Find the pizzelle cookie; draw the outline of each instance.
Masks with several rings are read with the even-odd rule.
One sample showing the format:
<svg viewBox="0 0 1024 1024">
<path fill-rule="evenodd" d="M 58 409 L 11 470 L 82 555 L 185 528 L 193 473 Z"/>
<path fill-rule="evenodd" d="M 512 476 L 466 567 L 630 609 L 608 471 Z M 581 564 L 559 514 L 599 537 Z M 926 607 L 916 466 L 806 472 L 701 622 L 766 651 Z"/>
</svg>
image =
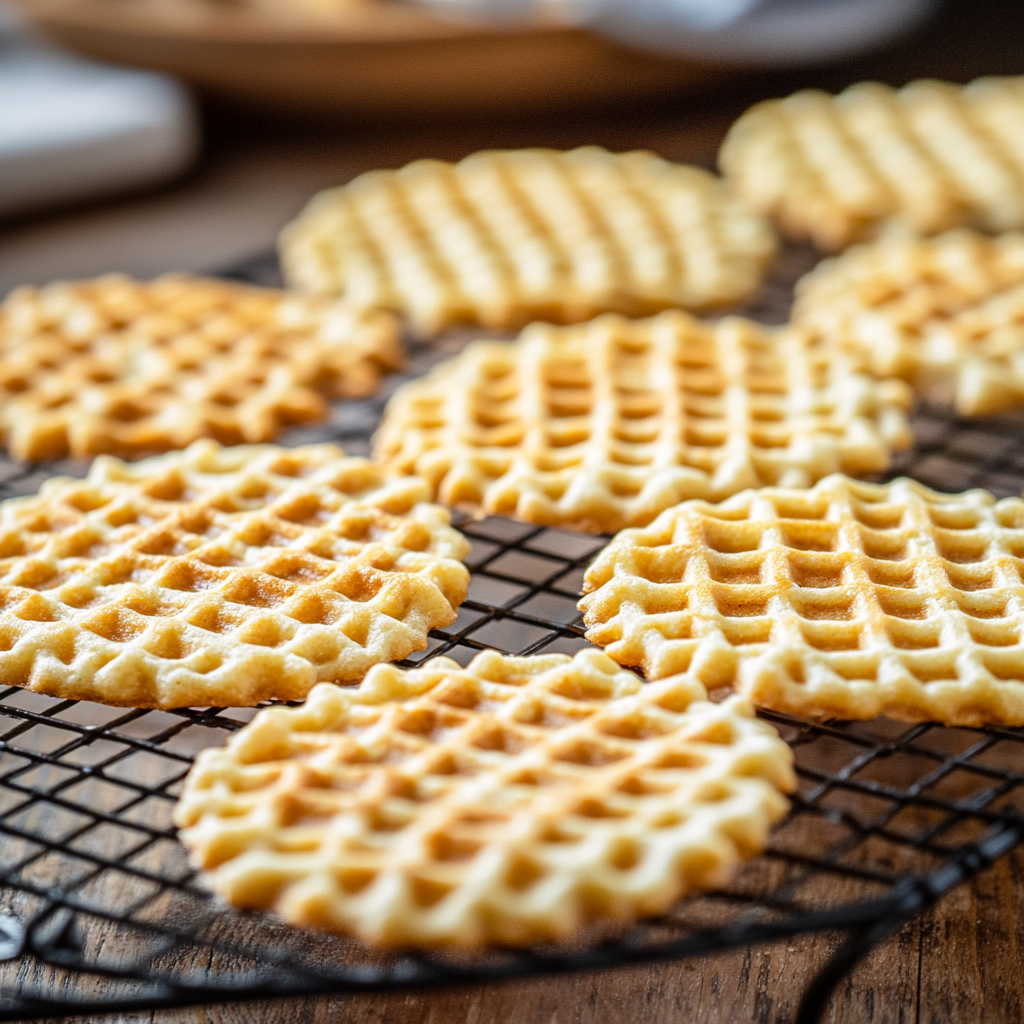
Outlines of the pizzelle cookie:
<svg viewBox="0 0 1024 1024">
<path fill-rule="evenodd" d="M 729 193 L 720 180 L 701 169 L 673 164 L 645 151 L 615 155 L 594 146 L 564 152 L 537 149 L 479 152 L 455 164 L 423 159 L 396 171 L 374 171 L 316 196 L 281 237 L 281 260 L 288 282 L 301 290 L 342 297 L 402 313 L 419 333 L 430 335 L 461 321 L 511 331 L 534 319 L 577 322 L 607 310 L 641 316 L 668 307 L 701 308 L 738 303 L 755 291 L 776 244 L 767 223 Z"/>
<path fill-rule="evenodd" d="M 798 283 L 793 319 L 830 343 L 838 344 L 866 369 L 882 377 L 896 376 L 911 380 L 919 390 L 941 400 L 954 399 L 957 411 L 964 415 L 989 415 L 1024 406 L 1024 234 L 1011 233 L 991 238 L 959 230 L 931 239 L 889 239 L 855 248 L 836 258 L 822 263 Z"/>
<path fill-rule="evenodd" d="M 649 528 L 622 532 L 588 570 L 582 602 L 590 638 L 621 664 L 641 666 L 650 679 L 687 671 L 711 687 L 732 686 L 758 705 L 808 718 L 868 719 L 882 714 L 905 721 L 937 721 L 955 725 L 1024 725 L 1024 585 L 1024 501 L 1015 497 L 999 500 L 982 490 L 943 495 L 905 478 L 886 485 L 860 483 L 836 474 L 808 490 L 769 488 L 746 492 L 717 505 L 692 501 L 665 512 Z"/>
<path fill-rule="evenodd" d="M 753 207 L 773 217 L 788 236 L 809 240 L 829 252 L 869 239 L 894 226 L 926 235 L 964 226 L 1000 232 L 1024 227 L 1024 77 L 979 79 L 964 87 L 928 80 L 916 81 L 898 90 L 876 83 L 859 83 L 834 96 L 813 89 L 755 105 L 732 126 L 718 157 L 727 180 Z"/>
<path fill-rule="evenodd" d="M 891 450 L 909 444 L 907 385 L 897 381 L 880 382 L 853 371 L 850 357 L 795 330 L 777 332 L 735 317 L 709 325 L 674 310 L 640 322 L 609 315 L 573 328 L 534 324 L 515 342 L 477 342 L 424 378 L 402 386 L 391 399 L 376 441 L 376 457 L 393 469 L 425 477 L 443 504 L 468 506 L 495 514 L 512 514 L 531 522 L 600 532 L 649 523 L 662 510 L 694 496 L 716 499 L 768 482 L 802 487 L 837 470 L 866 475 L 887 466 Z"/>
<path fill-rule="evenodd" d="M 318 680 L 357 681 L 374 663 L 400 659 L 427 646 L 428 630 L 451 623 L 468 588 L 468 572 L 460 561 L 469 548 L 442 508 L 427 503 L 427 485 L 413 477 L 396 479 L 365 459 L 347 457 L 333 444 L 287 449 L 274 446 L 221 447 L 201 440 L 185 450 L 129 465 L 106 455 L 95 460 L 86 479 L 51 478 L 35 496 L 0 503 L 0 680 L 51 695 L 125 706 L 252 705 L 266 699 L 300 699 Z"/>
<path fill-rule="evenodd" d="M 221 281 L 170 275 L 146 283 L 110 274 L 96 279 L 15 289 L 0 306 L 0 434 L 16 459 L 31 460 L 112 453 L 129 457 L 183 447 L 204 436 L 226 443 L 272 440 L 286 425 L 326 419 L 328 398 L 372 394 L 382 373 L 399 368 L 402 360 L 397 321 L 388 314 L 332 301 Z"/>
<path fill-rule="evenodd" d="M 627 920 L 664 911 L 689 891 L 723 885 L 738 862 L 762 851 L 769 827 L 784 815 L 788 803 L 779 792 L 794 789 L 791 751 L 742 697 L 714 705 L 693 678 L 674 678 L 646 686 L 598 652 L 516 658 L 482 652 L 466 668 L 440 657 L 413 671 L 378 665 L 357 690 L 319 685 L 301 708 L 265 708 L 223 748 L 202 751 L 188 777 L 174 818 L 207 884 L 236 906 L 274 911 L 290 923 L 334 930 L 385 946 L 523 945 L 571 938 L 595 919 Z"/>
</svg>

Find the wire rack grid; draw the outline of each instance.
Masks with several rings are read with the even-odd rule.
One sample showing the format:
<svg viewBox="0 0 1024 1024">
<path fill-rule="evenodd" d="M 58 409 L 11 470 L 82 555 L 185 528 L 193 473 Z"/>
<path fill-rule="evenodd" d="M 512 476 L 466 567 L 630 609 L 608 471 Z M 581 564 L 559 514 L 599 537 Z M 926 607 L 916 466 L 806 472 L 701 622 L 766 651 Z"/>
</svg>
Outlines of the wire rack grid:
<svg viewBox="0 0 1024 1024">
<path fill-rule="evenodd" d="M 847 939 L 807 990 L 798 1020 L 817 1021 L 836 982 L 872 945 L 1024 839 L 1024 730 L 947 728 L 891 722 L 807 724 L 781 715 L 766 714 L 795 750 L 800 786 L 789 818 L 776 830 L 766 853 L 743 867 L 726 890 L 684 900 L 673 912 L 622 931 L 595 933 L 574 946 L 495 952 L 482 956 L 380 955 L 340 938 L 288 928 L 268 916 L 231 912 L 205 892 L 188 866 L 170 823 L 171 810 L 194 755 L 250 720 L 253 709 L 126 710 L 44 697 L 15 687 L 0 688 L 0 1021 L 182 1006 L 213 1001 L 440 986 L 680 958 L 814 931 L 840 931 Z M 513 653 L 574 652 L 586 645 L 576 606 L 585 567 L 606 539 L 495 518 L 458 523 L 472 543 L 470 593 L 452 627 L 432 633 L 429 647 L 406 665 L 443 653 L 464 663 L 482 648 Z M 1001 495 L 1019 494 L 1024 483 L 1024 417 L 965 423 L 924 407 L 914 417 L 916 444 L 892 469 L 944 490 L 982 485 Z M 287 443 L 334 439 L 354 453 L 365 452 L 385 399 L 338 403 L 330 424 L 290 433 Z M 797 250 L 784 257 L 756 312 L 768 320 L 784 317 L 790 286 L 811 257 Z M 82 472 L 82 465 L 22 466 L 0 459 L 0 499 L 33 492 L 54 472 Z M 441 345 L 413 347 L 409 377 L 458 347 L 466 339 L 453 336 Z M 272 284 L 274 263 L 267 258 L 237 269 L 232 276 Z"/>
</svg>

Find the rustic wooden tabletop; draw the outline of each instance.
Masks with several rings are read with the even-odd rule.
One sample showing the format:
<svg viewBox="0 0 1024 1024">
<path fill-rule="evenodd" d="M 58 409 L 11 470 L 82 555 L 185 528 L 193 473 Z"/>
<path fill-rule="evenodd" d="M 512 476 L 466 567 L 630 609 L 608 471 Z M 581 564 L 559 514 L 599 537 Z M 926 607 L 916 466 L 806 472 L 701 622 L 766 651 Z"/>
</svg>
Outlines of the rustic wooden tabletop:
<svg viewBox="0 0 1024 1024">
<path fill-rule="evenodd" d="M 711 92 L 673 97 L 643 109 L 579 111 L 530 119 L 452 124 L 341 125 L 265 119 L 256 112 L 211 111 L 208 150 L 201 167 L 186 180 L 159 192 L 0 226 L 0 292 L 16 284 L 119 270 L 145 275 L 173 269 L 212 271 L 270 249 L 277 231 L 315 190 L 373 167 L 396 166 L 418 156 L 456 157 L 487 146 L 602 144 L 614 149 L 646 147 L 675 159 L 711 165 L 721 136 L 734 116 L 753 100 L 812 84 L 832 89 L 869 76 L 897 84 L 923 75 L 964 82 L 977 75 L 1024 72 L 1024 15 L 1017 4 L 1003 0 L 949 3 L 932 25 L 908 42 L 865 61 L 792 74 L 740 76 Z M 158 1014 L 118 1015 L 117 1021 L 252 1022 L 344 1021 L 348 1024 L 608 1024 L 631 1019 L 653 1024 L 690 1020 L 711 1024 L 737 1021 L 780 1022 L 792 1020 L 804 988 L 836 949 L 842 937 L 825 934 L 681 962 L 436 993 L 240 1004 Z M 1019 851 L 945 897 L 935 908 L 882 943 L 842 982 L 824 1019 L 835 1024 L 892 1021 L 994 1024 L 1024 1021 L 1024 852 Z"/>
</svg>

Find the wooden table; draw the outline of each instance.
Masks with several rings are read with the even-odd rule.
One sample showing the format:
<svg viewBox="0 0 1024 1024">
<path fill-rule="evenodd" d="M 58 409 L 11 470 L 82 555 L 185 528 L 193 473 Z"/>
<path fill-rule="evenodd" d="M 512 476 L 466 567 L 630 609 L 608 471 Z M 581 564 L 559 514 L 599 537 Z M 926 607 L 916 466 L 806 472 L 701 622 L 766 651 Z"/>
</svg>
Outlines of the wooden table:
<svg viewBox="0 0 1024 1024">
<path fill-rule="evenodd" d="M 1024 72 L 1024 17 L 1010 0 L 950 4 L 930 28 L 911 41 L 870 60 L 798 74 L 743 76 L 713 94 L 673 97 L 644 110 L 580 111 L 541 120 L 461 124 L 351 125 L 269 122 L 257 115 L 219 110 L 210 115 L 207 159 L 189 179 L 156 193 L 0 227 L 0 291 L 21 283 L 119 270 L 145 275 L 172 269 L 211 271 L 271 248 L 277 231 L 313 191 L 373 167 L 398 165 L 419 155 L 453 158 L 486 146 L 602 144 L 617 149 L 646 146 L 672 158 L 712 165 L 719 140 L 733 117 L 753 100 L 812 84 L 832 89 L 869 76 L 897 84 L 922 75 L 965 81 L 977 75 Z M 344 1021 L 348 1024 L 609 1024 L 621 1021 L 779 1022 L 791 1020 L 806 985 L 835 949 L 841 937 L 823 934 L 671 964 L 438 993 L 243 1004 L 157 1015 L 159 1021 L 252 1022 Z M 1018 850 L 877 947 L 839 987 L 826 1019 L 834 1024 L 885 1021 L 997 1024 L 1024 1021 L 1024 853 Z M 153 1014 L 117 1016 L 118 1021 L 149 1021 Z"/>
</svg>

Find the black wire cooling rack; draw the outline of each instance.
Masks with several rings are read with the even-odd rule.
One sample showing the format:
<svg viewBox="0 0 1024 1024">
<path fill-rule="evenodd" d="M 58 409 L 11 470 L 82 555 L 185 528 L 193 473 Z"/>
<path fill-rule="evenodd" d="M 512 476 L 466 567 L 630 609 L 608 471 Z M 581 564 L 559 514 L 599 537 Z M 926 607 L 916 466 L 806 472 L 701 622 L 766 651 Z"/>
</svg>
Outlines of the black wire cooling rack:
<svg viewBox="0 0 1024 1024">
<path fill-rule="evenodd" d="M 226 1000 L 443 986 L 678 958 L 815 931 L 843 931 L 847 941 L 807 989 L 798 1021 L 817 1021 L 836 982 L 873 944 L 1024 840 L 1024 730 L 948 728 L 890 722 L 810 725 L 781 715 L 766 714 L 794 748 L 801 784 L 790 816 L 774 833 L 767 853 L 746 865 L 725 891 L 684 900 L 673 913 L 614 934 L 594 935 L 578 946 L 497 952 L 469 959 L 437 955 L 374 955 L 355 942 L 285 927 L 269 917 L 230 911 L 199 887 L 171 828 L 171 809 L 194 754 L 244 724 L 252 709 L 127 710 L 48 698 L 17 688 L 0 689 L 0 1021 L 171 1007 Z M 576 607 L 584 569 L 604 539 L 494 518 L 460 524 L 472 543 L 470 593 L 453 626 L 433 632 L 429 647 L 408 664 L 442 653 L 466 663 L 481 648 L 513 653 L 574 652 L 585 645 Z M 962 423 L 936 410 L 920 409 L 913 419 L 917 444 L 893 469 L 944 490 L 982 485 L 1001 495 L 1018 494 L 1024 486 L 1024 418 Z M 339 404 L 327 427 L 292 432 L 287 443 L 336 439 L 354 453 L 365 452 L 384 398 Z M 786 255 L 757 312 L 777 320 L 788 302 L 789 285 L 811 258 L 796 250 Z M 0 459 L 0 498 L 34 492 L 45 476 L 83 466 L 24 467 Z M 460 345 L 454 337 L 444 345 L 413 348 L 411 374 Z M 272 259 L 239 268 L 232 276 L 273 283 Z"/>
</svg>

